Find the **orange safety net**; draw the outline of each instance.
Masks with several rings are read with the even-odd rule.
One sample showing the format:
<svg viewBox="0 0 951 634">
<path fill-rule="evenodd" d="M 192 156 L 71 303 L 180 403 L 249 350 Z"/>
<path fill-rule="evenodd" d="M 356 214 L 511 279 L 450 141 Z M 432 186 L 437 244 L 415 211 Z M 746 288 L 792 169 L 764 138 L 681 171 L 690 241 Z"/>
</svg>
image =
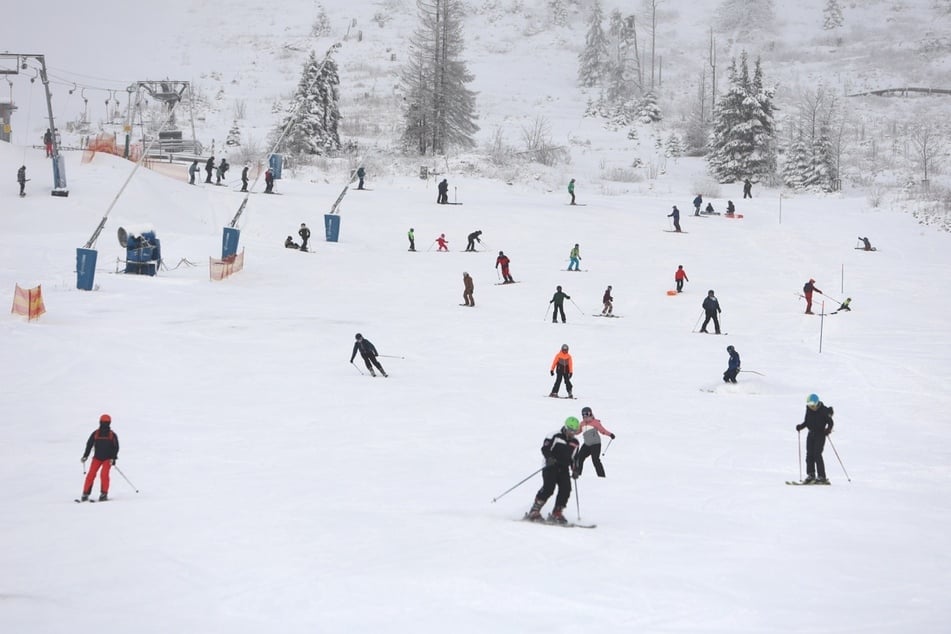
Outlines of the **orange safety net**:
<svg viewBox="0 0 951 634">
<path fill-rule="evenodd" d="M 27 316 L 29 320 L 37 319 L 46 312 L 42 296 L 41 285 L 31 289 L 23 289 L 19 285 L 15 285 L 15 294 L 11 313 L 23 316 Z"/>
<path fill-rule="evenodd" d="M 243 269 L 244 261 L 244 250 L 242 249 L 241 253 L 223 259 L 209 258 L 210 272 L 210 277 L 212 281 L 220 281 Z"/>
<path fill-rule="evenodd" d="M 112 154 L 120 157 L 124 155 L 124 145 L 118 144 L 116 134 L 104 132 L 90 138 L 83 152 L 82 162 L 87 163 L 91 162 L 97 152 L 102 152 Z M 136 162 L 142 157 L 142 149 L 141 144 L 131 144 L 129 150 L 129 160 Z"/>
</svg>

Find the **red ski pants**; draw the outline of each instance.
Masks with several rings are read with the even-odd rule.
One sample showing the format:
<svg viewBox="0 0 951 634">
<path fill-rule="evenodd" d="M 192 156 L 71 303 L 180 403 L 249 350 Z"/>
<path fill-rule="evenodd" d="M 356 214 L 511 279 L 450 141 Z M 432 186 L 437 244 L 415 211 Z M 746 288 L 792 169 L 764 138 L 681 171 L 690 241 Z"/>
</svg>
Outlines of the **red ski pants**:
<svg viewBox="0 0 951 634">
<path fill-rule="evenodd" d="M 93 458 L 90 468 L 86 476 L 83 488 L 83 493 L 87 495 L 91 493 L 92 488 L 97 472 L 102 469 L 100 480 L 102 493 L 108 493 L 109 489 L 110 481 L 111 460 L 102 460 Z"/>
</svg>

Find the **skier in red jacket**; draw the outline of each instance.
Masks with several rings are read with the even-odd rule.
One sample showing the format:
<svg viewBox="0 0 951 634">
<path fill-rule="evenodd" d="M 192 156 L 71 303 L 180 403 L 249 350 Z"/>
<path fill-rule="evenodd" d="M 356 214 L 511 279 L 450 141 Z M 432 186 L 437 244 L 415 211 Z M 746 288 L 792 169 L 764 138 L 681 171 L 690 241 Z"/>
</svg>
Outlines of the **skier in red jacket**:
<svg viewBox="0 0 951 634">
<path fill-rule="evenodd" d="M 116 462 L 119 449 L 119 443 L 118 436 L 110 429 L 111 419 L 109 414 L 104 414 L 100 417 L 99 428 L 89 436 L 81 462 L 85 463 L 94 448 L 93 458 L 90 468 L 85 478 L 81 500 L 88 501 L 96 475 L 101 470 L 101 476 L 100 480 L 101 488 L 100 501 L 108 500 L 108 493 L 110 482 L 110 468 Z"/>
<path fill-rule="evenodd" d="M 810 278 L 803 288 L 803 293 L 806 300 L 806 304 L 805 314 L 813 314 L 812 309 L 812 299 L 813 291 L 823 294 L 821 290 L 814 286 L 815 280 Z"/>
</svg>

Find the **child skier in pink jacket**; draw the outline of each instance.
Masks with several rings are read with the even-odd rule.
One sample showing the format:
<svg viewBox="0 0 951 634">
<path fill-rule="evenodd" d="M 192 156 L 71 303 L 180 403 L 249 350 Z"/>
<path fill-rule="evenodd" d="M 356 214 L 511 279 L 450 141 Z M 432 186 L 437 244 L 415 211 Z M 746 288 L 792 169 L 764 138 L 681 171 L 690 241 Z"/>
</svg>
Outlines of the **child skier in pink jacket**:
<svg viewBox="0 0 951 634">
<path fill-rule="evenodd" d="M 598 477 L 605 477 L 605 472 L 601 460 L 601 435 L 609 436 L 613 440 L 616 435 L 604 427 L 598 419 L 594 417 L 590 407 L 583 407 L 582 412 L 582 417 L 580 429 L 584 443 L 576 456 L 575 473 L 576 478 L 581 475 L 584 461 L 590 455 Z"/>
</svg>

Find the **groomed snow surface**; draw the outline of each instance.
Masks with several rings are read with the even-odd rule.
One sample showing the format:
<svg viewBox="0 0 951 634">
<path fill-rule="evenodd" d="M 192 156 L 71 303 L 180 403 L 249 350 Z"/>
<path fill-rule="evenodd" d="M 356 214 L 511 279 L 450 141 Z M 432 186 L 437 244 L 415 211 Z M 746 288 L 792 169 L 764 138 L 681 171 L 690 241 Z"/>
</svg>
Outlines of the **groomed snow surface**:
<svg viewBox="0 0 951 634">
<path fill-rule="evenodd" d="M 579 207 L 568 207 L 565 192 L 545 194 L 450 174 L 450 191 L 464 206 L 436 206 L 434 181 L 368 175 L 368 190 L 345 197 L 339 243 L 323 241 L 322 216 L 343 185 L 278 180 L 279 196 L 252 195 L 240 225 L 246 270 L 222 282 L 210 282 L 206 258 L 220 255 L 221 235 L 242 200 L 239 193 L 139 170 L 98 240 L 97 290 L 76 290 L 75 249 L 86 243 L 132 165 L 102 154 L 87 165 L 68 153 L 69 198 L 51 198 L 49 166 L 39 150 L 0 146 L 0 172 L 11 177 L 23 161 L 32 179 L 22 200 L 11 182 L 0 193 L 0 289 L 41 284 L 48 313 L 33 323 L 12 315 L 0 321 L 3 442 L 0 632 L 80 632 L 103 627 L 116 632 L 944 632 L 949 622 L 949 438 L 948 235 L 921 228 L 908 215 L 868 209 L 863 198 L 785 198 L 756 187 L 752 202 L 725 186 L 744 219 L 693 218 L 687 186 L 668 198 L 599 197 L 578 184 Z M 531 504 L 540 475 L 493 503 L 493 498 L 541 466 L 541 439 L 587 404 L 617 437 L 604 458 L 608 478 L 598 480 L 589 464 L 580 482 L 580 516 L 596 530 L 564 529 L 517 522 Z M 796 431 L 811 391 L 836 408 L 834 443 L 852 480 L 848 482 L 829 444 L 824 455 L 832 487 L 788 487 L 782 483 L 799 477 Z M 79 457 L 101 413 L 109 413 L 122 444 L 119 465 L 139 494 L 114 471 L 109 503 L 77 505 L 83 477 Z M 116 273 L 118 227 L 155 227 L 169 268 L 185 258 L 194 263 L 149 278 Z M 563 342 L 574 356 L 576 401 L 550 399 L 549 364 Z M 390 378 L 371 378 L 347 363 L 357 331 L 377 345 Z M 798 291 L 813 276 L 827 312 L 851 296 L 853 312 L 824 317 L 804 315 Z M 721 299 L 725 336 L 696 334 L 701 302 L 709 288 Z M 547 303 L 559 283 L 571 297 L 566 325 L 551 323 Z M 303 221 L 315 230 L 311 255 L 281 247 Z M 721 383 L 729 343 L 741 353 L 744 370 L 737 386 Z M 496 287 L 495 255 L 508 253 L 517 285 Z M 608 283 L 614 288 L 616 320 L 593 318 Z M 475 309 L 460 307 L 463 270 L 475 278 Z M 665 232 L 672 203 L 682 208 L 685 236 Z M 568 251 L 579 242 L 586 273 L 565 273 Z M 667 296 L 678 263 L 691 278 L 683 295 Z M 465 234 L 481 228 L 484 252 L 464 254 Z M 451 240 L 449 254 L 428 247 L 442 231 Z M 858 235 L 869 236 L 878 252 L 855 251 Z M 418 253 L 407 253 L 406 230 L 416 228 Z M 577 518 L 577 491 L 566 511 Z"/>
</svg>

